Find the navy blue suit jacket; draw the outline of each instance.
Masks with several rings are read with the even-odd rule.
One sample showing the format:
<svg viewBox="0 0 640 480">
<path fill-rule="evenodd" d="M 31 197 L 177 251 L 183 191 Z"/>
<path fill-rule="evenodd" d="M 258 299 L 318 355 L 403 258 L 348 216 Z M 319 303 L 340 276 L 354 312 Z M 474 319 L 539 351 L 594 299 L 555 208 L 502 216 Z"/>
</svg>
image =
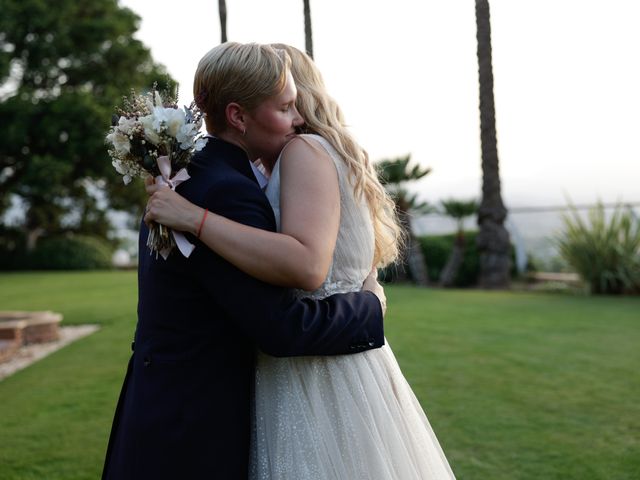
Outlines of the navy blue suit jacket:
<svg viewBox="0 0 640 480">
<path fill-rule="evenodd" d="M 248 276 L 214 253 L 193 237 L 188 237 L 197 247 L 188 259 L 175 251 L 165 260 L 150 254 L 146 246 L 147 230 L 143 224 L 140 235 L 138 320 L 134 348 L 116 411 L 102 478 L 113 480 L 212 479 L 245 479 L 247 475 L 250 431 L 250 406 L 256 348 L 275 356 L 347 354 L 378 347 L 384 344 L 381 307 L 378 299 L 370 292 L 337 295 L 318 301 L 296 298 L 291 290 L 269 285 Z M 256 182 L 244 151 L 219 139 L 210 139 L 206 147 L 193 158 L 189 168 L 191 179 L 179 186 L 179 192 L 194 203 L 239 222 L 264 229 L 275 230 L 275 221 L 271 207 Z"/>
</svg>

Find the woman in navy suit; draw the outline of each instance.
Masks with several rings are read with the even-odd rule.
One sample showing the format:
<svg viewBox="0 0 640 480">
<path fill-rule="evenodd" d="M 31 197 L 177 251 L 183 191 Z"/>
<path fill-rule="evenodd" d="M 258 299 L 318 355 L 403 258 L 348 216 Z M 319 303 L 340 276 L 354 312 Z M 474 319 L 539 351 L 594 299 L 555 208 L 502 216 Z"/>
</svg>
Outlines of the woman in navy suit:
<svg viewBox="0 0 640 480">
<path fill-rule="evenodd" d="M 111 480 L 238 479 L 248 478 L 250 411 L 257 349 L 275 356 L 348 354 L 379 347 L 384 343 L 380 286 L 371 281 L 369 291 L 336 295 L 322 300 L 298 299 L 293 290 L 264 283 L 241 271 L 198 241 L 198 235 L 186 234 L 197 247 L 188 259 L 175 251 L 165 260 L 150 254 L 146 246 L 148 231 L 143 223 L 140 234 L 138 319 L 133 352 L 116 411 L 102 478 Z M 215 136 L 193 159 L 188 169 L 191 179 L 178 186 L 178 192 L 195 205 L 248 226 L 275 232 L 276 226 L 273 210 L 254 176 L 249 159 L 275 159 L 302 121 L 295 108 L 295 87 L 291 79 L 287 54 L 265 45 L 229 43 L 214 48 L 201 60 L 193 91 L 205 106 L 207 130 Z M 237 121 L 253 121 L 251 130 L 238 130 Z"/>
</svg>

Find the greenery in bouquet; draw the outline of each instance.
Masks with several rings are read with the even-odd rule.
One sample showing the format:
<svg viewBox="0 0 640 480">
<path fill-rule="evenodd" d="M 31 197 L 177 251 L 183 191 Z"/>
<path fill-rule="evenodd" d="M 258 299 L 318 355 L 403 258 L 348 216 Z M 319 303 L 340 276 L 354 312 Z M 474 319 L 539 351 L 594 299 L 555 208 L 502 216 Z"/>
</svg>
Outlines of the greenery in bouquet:
<svg viewBox="0 0 640 480">
<path fill-rule="evenodd" d="M 106 137 L 109 155 L 117 172 L 123 176 L 123 181 L 126 185 L 135 177 L 145 177 L 152 176 L 158 182 L 168 185 L 173 188 L 189 178 L 186 168 L 193 153 L 203 148 L 207 141 L 200 132 L 202 125 L 203 115 L 193 101 L 190 106 L 182 108 L 177 107 L 176 97 L 168 92 L 159 93 L 154 86 L 153 90 L 144 94 L 137 94 L 133 90 L 129 97 L 124 97 L 123 106 L 118 108 L 112 118 L 112 125 Z M 176 234 L 160 224 L 152 224 L 147 244 L 153 252 L 160 252 L 165 258 L 176 245 Z"/>
</svg>

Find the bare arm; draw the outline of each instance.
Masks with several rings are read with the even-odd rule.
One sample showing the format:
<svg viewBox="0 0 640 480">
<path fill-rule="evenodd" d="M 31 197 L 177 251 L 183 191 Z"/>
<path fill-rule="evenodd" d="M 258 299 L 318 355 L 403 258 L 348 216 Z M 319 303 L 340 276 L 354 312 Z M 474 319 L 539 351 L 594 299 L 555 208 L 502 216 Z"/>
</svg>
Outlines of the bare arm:
<svg viewBox="0 0 640 480">
<path fill-rule="evenodd" d="M 312 140 L 295 139 L 287 145 L 280 161 L 281 183 L 281 217 L 282 233 L 275 233 L 251 227 L 229 220 L 222 216 L 208 213 L 201 229 L 200 238 L 208 247 L 246 273 L 267 283 L 311 290 L 318 288 L 326 276 L 331 262 L 339 225 L 340 203 L 337 173 L 333 162 L 324 149 Z M 196 235 L 205 211 L 167 188 L 150 185 L 146 188 L 152 194 L 144 221 L 154 220 L 177 230 L 188 231 Z"/>
</svg>

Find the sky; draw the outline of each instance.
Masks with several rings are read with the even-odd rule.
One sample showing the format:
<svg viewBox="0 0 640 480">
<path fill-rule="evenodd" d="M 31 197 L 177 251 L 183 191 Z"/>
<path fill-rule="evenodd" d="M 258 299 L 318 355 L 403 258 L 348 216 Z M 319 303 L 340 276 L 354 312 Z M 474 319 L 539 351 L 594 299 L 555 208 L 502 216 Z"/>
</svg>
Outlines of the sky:
<svg viewBox="0 0 640 480">
<path fill-rule="evenodd" d="M 497 132 L 503 195 L 508 208 L 566 204 L 568 198 L 576 203 L 611 202 L 640 202 L 640 4 L 636 0 L 491 0 Z M 435 204 L 444 198 L 479 198 L 481 182 L 475 11 L 473 0 L 396 0 L 392 2 L 365 0 L 311 0 L 314 58 L 323 73 L 330 94 L 340 103 L 352 131 L 374 160 L 411 154 L 413 160 L 433 171 L 413 186 L 422 199 Z M 218 1 L 184 0 L 169 3 L 144 0 L 120 0 L 121 5 L 129 7 L 142 17 L 138 36 L 181 85 L 180 102 L 190 103 L 192 80 L 198 60 L 220 41 Z M 282 42 L 304 49 L 303 2 L 299 0 L 227 0 L 229 41 Z"/>
</svg>

